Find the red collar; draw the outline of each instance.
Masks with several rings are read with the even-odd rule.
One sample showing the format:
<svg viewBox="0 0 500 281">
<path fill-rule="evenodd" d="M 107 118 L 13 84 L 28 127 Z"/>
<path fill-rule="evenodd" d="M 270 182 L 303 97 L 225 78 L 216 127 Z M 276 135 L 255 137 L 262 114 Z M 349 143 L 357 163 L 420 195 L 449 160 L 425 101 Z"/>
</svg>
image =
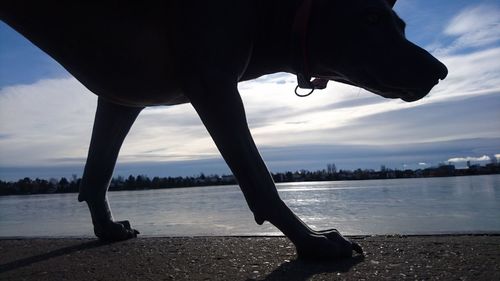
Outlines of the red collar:
<svg viewBox="0 0 500 281">
<path fill-rule="evenodd" d="M 293 40 L 292 45 L 294 55 L 295 69 L 297 77 L 298 85 L 296 89 L 297 94 L 297 88 L 309 89 L 313 90 L 308 95 L 315 89 L 325 89 L 328 82 L 328 79 L 316 78 L 311 81 L 311 75 L 309 67 L 307 40 L 307 34 L 313 0 L 304 0 L 302 2 L 297 10 L 292 28 Z"/>
</svg>

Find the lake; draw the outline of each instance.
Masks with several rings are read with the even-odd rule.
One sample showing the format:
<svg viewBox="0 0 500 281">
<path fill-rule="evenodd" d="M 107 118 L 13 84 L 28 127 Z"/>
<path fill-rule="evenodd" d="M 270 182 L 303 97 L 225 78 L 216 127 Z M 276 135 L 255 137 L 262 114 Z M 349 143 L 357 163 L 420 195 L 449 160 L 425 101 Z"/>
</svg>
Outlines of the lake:
<svg viewBox="0 0 500 281">
<path fill-rule="evenodd" d="M 278 184 L 279 193 L 288 206 L 302 219 L 312 227 L 318 229 L 335 228 L 348 235 L 383 234 L 423 234 L 489 232 L 500 232 L 500 175 L 481 176 L 355 181 L 307 182 Z M 255 223 L 238 186 L 213 186 L 154 190 L 109 192 L 109 196 L 114 215 L 117 220 L 129 219 L 134 227 L 141 231 L 142 236 L 250 235 L 276 235 L 281 234 L 269 223 L 259 226 Z M 93 236 L 90 217 L 86 204 L 77 202 L 77 194 L 49 194 L 45 195 L 0 196 L 0 237 L 20 236 L 25 237 L 82 237 Z"/>
</svg>

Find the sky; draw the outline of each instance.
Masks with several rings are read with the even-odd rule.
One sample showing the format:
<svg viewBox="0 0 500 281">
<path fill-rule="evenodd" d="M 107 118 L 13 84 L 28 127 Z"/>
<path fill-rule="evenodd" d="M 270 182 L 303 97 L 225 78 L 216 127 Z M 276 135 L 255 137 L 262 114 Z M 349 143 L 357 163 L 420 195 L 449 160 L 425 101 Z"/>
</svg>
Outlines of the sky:
<svg viewBox="0 0 500 281">
<path fill-rule="evenodd" d="M 451 163 L 464 168 L 466 161 L 483 165 L 500 156 L 500 1 L 484 0 L 399 0 L 394 10 L 407 22 L 407 37 L 430 52 L 447 65 L 450 74 L 428 96 L 418 102 L 408 103 L 398 100 L 387 100 L 359 88 L 331 82 L 326 90 L 316 92 L 306 98 L 296 97 L 293 92 L 297 78 L 288 74 L 280 73 L 238 84 L 245 106 L 249 125 L 258 147 L 270 170 L 274 172 L 305 169 L 310 170 L 325 169 L 328 163 L 335 163 L 338 169 L 379 169 L 381 165 L 396 169 L 433 167 L 441 163 Z M 97 98 L 50 57 L 0 21 L 0 180 L 16 180 L 24 177 L 41 178 L 81 176 L 88 148 Z M 187 104 L 169 107 L 152 107 L 143 111 L 132 128 L 122 148 L 114 175 L 187 176 L 199 174 L 226 174 L 230 172 L 191 105 Z"/>
</svg>

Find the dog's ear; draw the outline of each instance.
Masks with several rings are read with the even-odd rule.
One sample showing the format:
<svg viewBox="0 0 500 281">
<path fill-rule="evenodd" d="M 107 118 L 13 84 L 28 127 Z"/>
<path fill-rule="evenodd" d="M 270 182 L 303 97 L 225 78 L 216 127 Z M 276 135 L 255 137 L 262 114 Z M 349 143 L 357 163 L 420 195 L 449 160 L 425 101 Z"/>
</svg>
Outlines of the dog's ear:
<svg viewBox="0 0 500 281">
<path fill-rule="evenodd" d="M 390 6 L 390 7 L 394 7 L 395 4 L 397 0 L 386 0 L 387 2 Z"/>
</svg>

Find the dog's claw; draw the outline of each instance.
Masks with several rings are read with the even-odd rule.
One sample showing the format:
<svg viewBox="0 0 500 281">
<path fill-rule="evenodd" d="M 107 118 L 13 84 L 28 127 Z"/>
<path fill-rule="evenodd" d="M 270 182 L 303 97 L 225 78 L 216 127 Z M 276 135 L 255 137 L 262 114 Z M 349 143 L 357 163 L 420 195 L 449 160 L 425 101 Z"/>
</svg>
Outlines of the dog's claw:
<svg viewBox="0 0 500 281">
<path fill-rule="evenodd" d="M 131 225 L 129 221 L 127 220 L 123 220 L 125 221 L 117 221 L 116 223 L 122 224 L 126 229 L 134 232 L 136 236 L 137 235 L 141 233 L 138 230 L 134 229 L 131 228 Z M 135 235 L 134 237 L 136 237 Z"/>
<path fill-rule="evenodd" d="M 359 244 L 355 242 L 351 242 L 352 244 L 352 249 L 359 254 L 363 255 L 363 250 Z"/>
</svg>

